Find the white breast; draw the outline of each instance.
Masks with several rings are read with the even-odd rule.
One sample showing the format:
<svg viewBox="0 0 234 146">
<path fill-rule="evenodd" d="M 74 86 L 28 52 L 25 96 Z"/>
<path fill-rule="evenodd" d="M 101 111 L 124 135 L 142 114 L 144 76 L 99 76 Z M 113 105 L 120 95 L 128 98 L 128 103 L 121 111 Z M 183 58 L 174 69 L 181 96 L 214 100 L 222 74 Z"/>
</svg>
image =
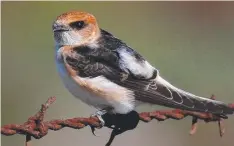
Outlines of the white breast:
<svg viewBox="0 0 234 146">
<path fill-rule="evenodd" d="M 76 97 L 80 99 L 87 104 L 91 105 L 99 109 L 103 109 L 104 108 L 109 107 L 113 108 L 113 112 L 120 113 L 127 113 L 134 109 L 134 93 L 131 91 L 114 83 L 109 81 L 105 77 L 101 76 L 93 78 L 83 78 L 76 76 L 80 79 L 86 82 L 86 83 L 90 83 L 93 87 L 96 87 L 104 91 L 108 96 L 109 94 L 109 98 L 105 98 L 97 96 L 85 89 L 80 87 L 80 85 L 76 83 L 74 79 L 68 75 L 68 74 L 63 62 L 56 61 L 58 71 L 66 88 Z M 111 95 L 118 95 L 119 97 L 120 98 L 115 98 Z"/>
</svg>

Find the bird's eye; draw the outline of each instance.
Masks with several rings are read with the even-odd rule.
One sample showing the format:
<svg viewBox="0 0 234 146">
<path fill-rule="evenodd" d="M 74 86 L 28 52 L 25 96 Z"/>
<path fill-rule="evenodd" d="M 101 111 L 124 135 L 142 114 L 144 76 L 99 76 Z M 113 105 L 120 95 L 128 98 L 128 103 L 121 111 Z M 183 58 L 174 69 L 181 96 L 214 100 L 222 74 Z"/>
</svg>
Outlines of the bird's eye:
<svg viewBox="0 0 234 146">
<path fill-rule="evenodd" d="M 83 21 L 78 21 L 70 23 L 70 25 L 72 28 L 81 29 L 85 26 L 85 22 Z"/>
</svg>

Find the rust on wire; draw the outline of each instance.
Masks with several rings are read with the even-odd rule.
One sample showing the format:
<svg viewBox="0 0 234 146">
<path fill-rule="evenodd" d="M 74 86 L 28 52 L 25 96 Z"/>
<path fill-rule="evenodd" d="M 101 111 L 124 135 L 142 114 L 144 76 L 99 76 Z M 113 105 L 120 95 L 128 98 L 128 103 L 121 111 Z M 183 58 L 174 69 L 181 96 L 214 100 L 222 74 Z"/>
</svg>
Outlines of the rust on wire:
<svg viewBox="0 0 234 146">
<path fill-rule="evenodd" d="M 46 135 L 48 132 L 48 130 L 52 130 L 56 131 L 61 129 L 65 127 L 69 127 L 75 129 L 80 129 L 85 127 L 88 126 L 95 128 L 101 128 L 101 123 L 97 117 L 93 117 L 85 118 L 80 117 L 63 120 L 59 120 L 43 121 L 44 119 L 44 115 L 46 111 L 49 107 L 56 99 L 55 97 L 50 97 L 46 102 L 45 104 L 42 104 L 40 111 L 39 111 L 33 116 L 28 119 L 28 121 L 23 124 L 11 124 L 5 125 L 1 127 L 1 134 L 4 135 L 8 136 L 16 134 L 26 135 L 26 141 L 25 145 L 30 146 L 31 136 L 37 139 L 39 139 Z M 139 119 L 144 122 L 149 122 L 154 119 L 159 121 L 163 121 L 169 119 L 181 120 L 182 119 L 188 116 L 192 116 L 193 117 L 192 122 L 192 126 L 190 132 L 190 134 L 194 134 L 196 132 L 197 128 L 197 124 L 198 120 L 202 120 L 206 122 L 218 122 L 220 136 L 223 136 L 224 132 L 224 126 L 223 121 L 224 120 L 219 117 L 212 114 L 195 112 L 183 110 L 176 109 L 174 110 L 163 110 L 151 112 L 147 112 L 139 113 Z M 234 108 L 234 104 L 229 104 L 230 107 Z M 214 95 L 213 97 L 212 95 L 211 99 L 215 99 Z"/>
</svg>

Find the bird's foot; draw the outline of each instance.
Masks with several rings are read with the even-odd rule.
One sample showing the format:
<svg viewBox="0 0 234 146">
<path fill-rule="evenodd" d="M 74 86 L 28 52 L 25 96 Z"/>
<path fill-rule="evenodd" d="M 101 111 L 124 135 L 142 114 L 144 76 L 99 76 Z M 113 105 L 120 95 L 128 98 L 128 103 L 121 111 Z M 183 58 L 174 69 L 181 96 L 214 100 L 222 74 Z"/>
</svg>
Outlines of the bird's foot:
<svg viewBox="0 0 234 146">
<path fill-rule="evenodd" d="M 102 117 L 102 116 L 108 112 L 104 109 L 102 110 L 96 111 L 95 113 L 90 116 L 93 117 L 97 117 L 99 119 L 100 123 L 100 127 L 98 128 L 102 128 L 105 124 L 105 122 Z M 93 135 L 97 136 L 95 133 L 95 127 L 91 126 L 91 130 L 93 134 Z"/>
<path fill-rule="evenodd" d="M 104 126 L 105 125 L 105 121 L 103 120 L 102 116 L 107 113 L 107 111 L 103 109 L 103 110 L 96 111 L 95 114 L 92 114 L 91 117 L 97 117 L 100 121 L 101 127 L 100 128 Z"/>
</svg>

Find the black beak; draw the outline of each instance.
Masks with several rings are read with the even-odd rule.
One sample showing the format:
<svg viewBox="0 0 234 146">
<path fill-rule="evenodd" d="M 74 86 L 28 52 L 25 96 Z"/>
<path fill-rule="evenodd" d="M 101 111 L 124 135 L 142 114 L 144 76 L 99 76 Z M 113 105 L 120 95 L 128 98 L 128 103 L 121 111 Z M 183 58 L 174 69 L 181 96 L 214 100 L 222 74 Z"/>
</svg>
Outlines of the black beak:
<svg viewBox="0 0 234 146">
<path fill-rule="evenodd" d="M 57 24 L 59 23 L 54 22 L 52 27 L 53 31 L 53 32 L 57 32 L 68 31 L 70 30 L 69 27 L 62 24 Z"/>
</svg>

